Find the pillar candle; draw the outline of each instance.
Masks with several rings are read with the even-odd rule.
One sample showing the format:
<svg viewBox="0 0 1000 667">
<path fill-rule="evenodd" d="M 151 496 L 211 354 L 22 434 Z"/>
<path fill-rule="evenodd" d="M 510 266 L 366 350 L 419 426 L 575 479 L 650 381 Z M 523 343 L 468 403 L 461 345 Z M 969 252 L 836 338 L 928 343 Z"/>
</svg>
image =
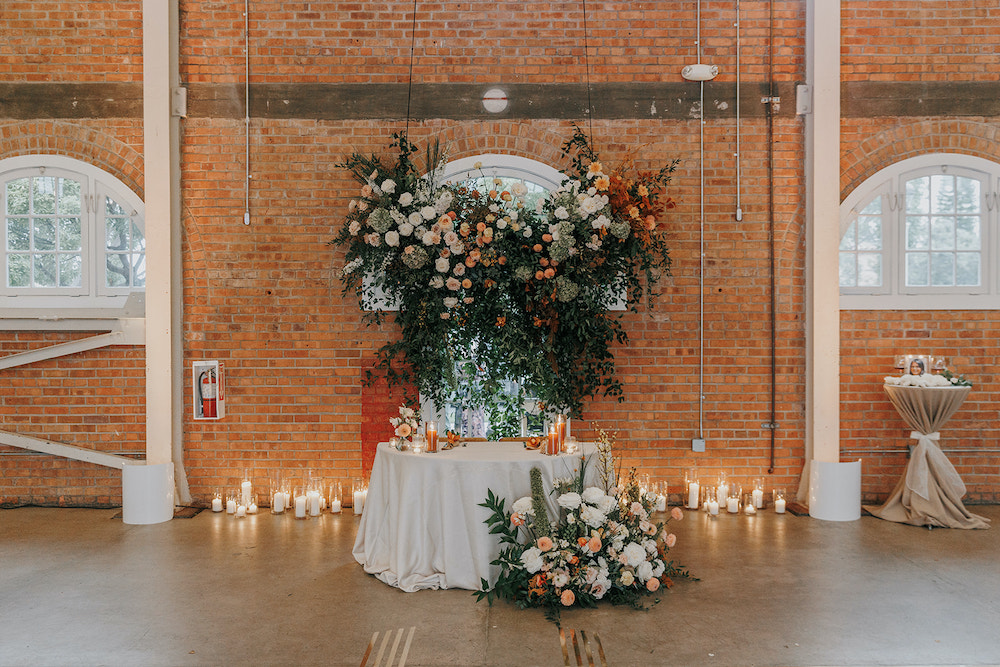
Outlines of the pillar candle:
<svg viewBox="0 0 1000 667">
<path fill-rule="evenodd" d="M 366 490 L 355 490 L 353 493 L 353 510 L 355 515 L 360 515 L 363 511 L 363 507 L 366 497 Z"/>
<path fill-rule="evenodd" d="M 712 499 L 707 503 L 708 511 L 709 515 L 718 515 L 719 511 L 719 504 L 716 499 Z"/>
<path fill-rule="evenodd" d="M 786 502 L 784 498 L 778 498 L 775 502 L 775 512 L 779 514 L 784 513 L 786 509 Z"/>
<path fill-rule="evenodd" d="M 734 497 L 729 497 L 727 500 L 727 512 L 732 513 L 739 513 L 739 502 L 738 498 Z"/>
<path fill-rule="evenodd" d="M 755 488 L 752 492 L 752 504 L 755 509 L 763 509 L 763 490 L 759 488 Z"/>
<path fill-rule="evenodd" d="M 331 513 L 340 513 L 342 510 L 342 505 L 340 499 L 333 499 L 330 504 L 330 509 Z"/>
<path fill-rule="evenodd" d="M 436 422 L 430 420 L 426 425 L 425 433 L 427 442 L 426 446 L 427 452 L 432 453 L 437 452 L 438 435 Z"/>
<path fill-rule="evenodd" d="M 305 495 L 295 496 L 294 503 L 294 515 L 296 519 L 302 519 L 306 518 L 306 509 L 307 499 Z"/>
<path fill-rule="evenodd" d="M 729 488 L 728 484 L 720 483 L 716 490 L 716 499 L 720 506 L 725 504 L 728 496 Z"/>
<path fill-rule="evenodd" d="M 234 514 L 237 510 L 237 503 L 235 499 L 231 498 L 227 500 L 226 507 L 226 512 L 229 514 Z"/>
<path fill-rule="evenodd" d="M 556 426 L 554 425 L 549 427 L 546 454 L 551 455 L 556 454 L 559 449 L 558 431 Z"/>
<path fill-rule="evenodd" d="M 310 516 L 318 516 L 320 513 L 320 497 L 318 491 L 311 491 L 307 493 L 306 499 L 308 512 Z"/>
<path fill-rule="evenodd" d="M 688 500 L 687 507 L 690 509 L 697 509 L 699 504 L 700 486 L 698 482 L 691 481 L 688 486 Z"/>
<path fill-rule="evenodd" d="M 239 518 L 245 517 L 247 513 L 247 506 L 242 504 L 237 506 L 235 515 Z"/>
<path fill-rule="evenodd" d="M 217 497 L 212 500 L 212 512 L 219 512 L 223 511 L 223 503 L 221 498 Z"/>
<path fill-rule="evenodd" d="M 251 501 L 252 489 L 252 483 L 248 480 L 244 480 L 241 484 L 241 504 L 245 505 L 249 505 Z"/>
<path fill-rule="evenodd" d="M 277 513 L 283 513 L 285 509 L 286 502 L 285 501 L 285 495 L 282 491 L 278 491 L 273 494 L 272 501 L 272 512 Z"/>
<path fill-rule="evenodd" d="M 556 423 L 559 449 L 561 449 L 566 440 L 566 435 L 567 423 L 565 415 L 558 415 Z"/>
<path fill-rule="evenodd" d="M 251 501 L 251 504 L 247 506 L 247 513 L 250 514 L 254 514 L 258 513 L 258 506 L 255 501 Z"/>
<path fill-rule="evenodd" d="M 752 503 L 746 503 L 744 507 L 744 512 L 748 515 L 752 515 L 756 514 L 757 510 Z"/>
</svg>

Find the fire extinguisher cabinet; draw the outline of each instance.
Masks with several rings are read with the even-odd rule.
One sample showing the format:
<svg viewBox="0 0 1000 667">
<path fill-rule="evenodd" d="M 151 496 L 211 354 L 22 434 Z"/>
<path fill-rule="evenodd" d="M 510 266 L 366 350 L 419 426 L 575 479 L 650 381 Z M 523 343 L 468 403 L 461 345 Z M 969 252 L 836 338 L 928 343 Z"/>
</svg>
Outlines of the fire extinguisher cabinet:
<svg viewBox="0 0 1000 667">
<path fill-rule="evenodd" d="M 197 361 L 192 364 L 192 369 L 193 382 L 192 386 L 193 402 L 193 415 L 195 420 L 216 420 L 225 417 L 225 389 L 224 366 L 217 361 Z"/>
</svg>

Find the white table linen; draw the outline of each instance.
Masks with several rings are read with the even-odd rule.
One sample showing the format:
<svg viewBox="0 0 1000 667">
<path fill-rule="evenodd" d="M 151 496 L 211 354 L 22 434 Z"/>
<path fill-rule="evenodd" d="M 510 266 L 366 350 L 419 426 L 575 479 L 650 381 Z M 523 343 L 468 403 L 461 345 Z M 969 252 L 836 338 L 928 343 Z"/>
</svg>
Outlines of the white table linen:
<svg viewBox="0 0 1000 667">
<path fill-rule="evenodd" d="M 499 556 L 499 538 L 490 534 L 485 522 L 491 512 L 478 504 L 486 501 L 488 488 L 497 496 L 506 499 L 508 508 L 517 499 L 530 494 L 530 470 L 535 467 L 540 468 L 546 489 L 551 490 L 553 479 L 570 477 L 579 473 L 581 454 L 546 456 L 537 451 L 526 450 L 521 442 L 480 442 L 432 454 L 398 451 L 387 443 L 379 444 L 371 475 L 366 502 L 352 553 L 366 571 L 388 584 L 409 592 L 425 589 L 461 588 L 478 591 L 482 578 L 494 585 L 500 569 L 489 564 Z M 582 453 L 588 457 L 587 474 L 589 479 L 597 479 L 593 445 L 585 445 Z M 557 509 L 551 494 L 547 499 L 553 514 Z"/>
</svg>

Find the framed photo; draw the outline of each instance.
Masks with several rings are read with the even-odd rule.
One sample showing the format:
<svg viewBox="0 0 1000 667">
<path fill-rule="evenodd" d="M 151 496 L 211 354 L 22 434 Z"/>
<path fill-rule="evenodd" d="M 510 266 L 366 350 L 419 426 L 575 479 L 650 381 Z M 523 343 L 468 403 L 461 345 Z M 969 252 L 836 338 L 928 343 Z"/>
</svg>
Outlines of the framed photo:
<svg viewBox="0 0 1000 667">
<path fill-rule="evenodd" d="M 918 375 L 922 375 L 931 371 L 931 358 L 921 355 L 906 355 L 903 374 Z"/>
</svg>

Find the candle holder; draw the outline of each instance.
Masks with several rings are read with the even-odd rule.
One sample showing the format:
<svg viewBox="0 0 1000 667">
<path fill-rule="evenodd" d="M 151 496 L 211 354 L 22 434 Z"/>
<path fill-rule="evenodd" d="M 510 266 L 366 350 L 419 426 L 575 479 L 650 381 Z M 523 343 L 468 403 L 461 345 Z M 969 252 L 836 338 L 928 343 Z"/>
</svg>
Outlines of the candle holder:
<svg viewBox="0 0 1000 667">
<path fill-rule="evenodd" d="M 354 486 L 352 494 L 353 512 L 356 515 L 361 515 L 363 512 L 363 507 L 366 499 L 367 491 L 367 486 L 362 483 L 364 482 L 356 482 Z"/>
<path fill-rule="evenodd" d="M 415 454 L 420 454 L 426 451 L 426 436 L 419 434 L 415 434 L 412 438 L 410 447 L 412 452 Z"/>
<path fill-rule="evenodd" d="M 342 512 L 341 487 L 340 482 L 333 482 L 330 487 L 330 501 L 329 505 L 331 513 L 338 514 Z"/>
<path fill-rule="evenodd" d="M 567 436 L 567 418 L 565 414 L 557 415 L 555 424 L 558 436 L 558 449 L 562 450 L 564 444 Z"/>
<path fill-rule="evenodd" d="M 754 504 L 752 494 L 745 494 L 743 498 L 743 508 L 744 514 L 749 515 L 756 515 L 757 509 Z"/>
<path fill-rule="evenodd" d="M 239 504 L 246 506 L 248 506 L 252 498 L 252 482 L 250 478 L 250 474 L 249 469 L 244 469 L 242 480 L 240 486 L 240 491 Z"/>
<path fill-rule="evenodd" d="M 282 488 L 280 476 L 276 476 L 270 483 L 271 497 L 271 514 L 283 514 L 288 505 L 287 498 Z"/>
<path fill-rule="evenodd" d="M 257 514 L 259 510 L 256 493 L 251 500 L 249 505 L 247 505 L 247 514 Z"/>
<path fill-rule="evenodd" d="M 438 440 L 437 421 L 431 420 L 425 423 L 426 448 L 428 453 L 436 453 L 438 449 Z"/>
<path fill-rule="evenodd" d="M 685 483 L 684 488 L 687 494 L 686 507 L 689 509 L 698 509 L 701 497 L 701 487 L 697 475 L 696 470 L 690 468 L 685 477 Z"/>
<path fill-rule="evenodd" d="M 214 493 L 211 503 L 212 512 L 217 514 L 225 510 L 224 506 L 223 495 L 221 490 L 217 489 Z"/>
<path fill-rule="evenodd" d="M 546 445 L 544 453 L 547 455 L 554 455 L 558 453 L 560 446 L 559 441 L 558 428 L 556 424 L 550 424 L 548 431 Z"/>
<path fill-rule="evenodd" d="M 784 514 L 786 511 L 786 506 L 785 491 L 782 487 L 781 489 L 775 489 L 773 493 L 774 497 L 774 509 L 776 514 Z"/>
<path fill-rule="evenodd" d="M 726 498 L 726 509 L 728 514 L 738 514 L 740 511 L 741 491 L 738 487 L 734 487 Z"/>
<path fill-rule="evenodd" d="M 718 480 L 718 484 L 716 487 L 716 499 L 720 506 L 725 506 L 729 493 L 729 485 L 726 480 L 726 476 L 724 472 L 720 472 Z"/>
<path fill-rule="evenodd" d="M 757 478 L 754 483 L 754 487 L 751 493 L 751 501 L 755 509 L 759 510 L 764 508 L 764 493 L 763 489 L 764 481 L 762 478 Z"/>
<path fill-rule="evenodd" d="M 308 501 L 304 487 L 296 487 L 293 498 L 294 518 L 297 520 L 304 520 L 308 518 L 307 506 Z"/>
<path fill-rule="evenodd" d="M 237 508 L 238 504 L 237 500 L 238 494 L 237 492 L 232 492 L 227 496 L 226 503 L 226 513 L 228 514 L 235 515 Z"/>
</svg>

